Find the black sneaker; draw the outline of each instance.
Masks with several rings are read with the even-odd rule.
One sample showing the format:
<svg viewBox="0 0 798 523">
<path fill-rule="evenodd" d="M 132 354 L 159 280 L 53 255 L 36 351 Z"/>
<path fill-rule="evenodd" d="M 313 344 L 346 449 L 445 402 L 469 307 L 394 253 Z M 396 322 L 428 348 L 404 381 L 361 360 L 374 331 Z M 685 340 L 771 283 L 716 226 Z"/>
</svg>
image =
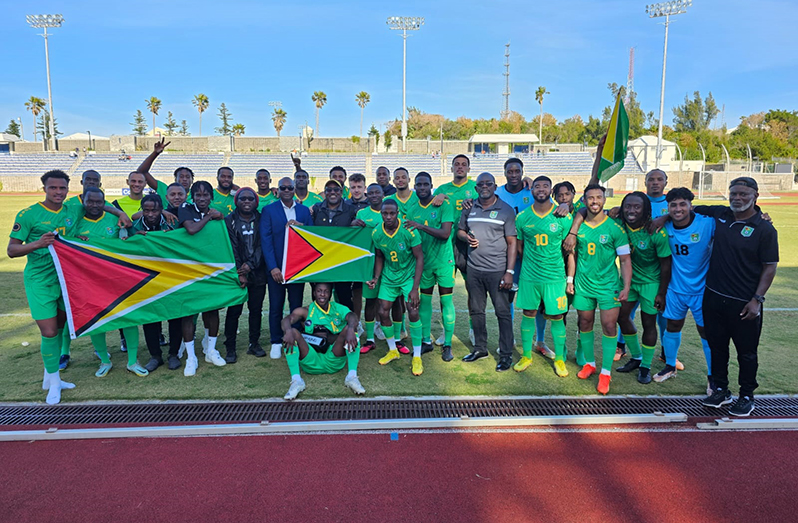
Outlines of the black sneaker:
<svg viewBox="0 0 798 523">
<path fill-rule="evenodd" d="M 228 350 L 225 357 L 225 362 L 229 364 L 233 364 L 237 362 L 237 354 L 235 350 Z"/>
<path fill-rule="evenodd" d="M 169 356 L 168 361 L 168 366 L 169 370 L 175 370 L 180 368 L 181 367 L 181 363 L 180 359 L 176 356 Z"/>
<path fill-rule="evenodd" d="M 732 396 L 730 391 L 718 388 L 713 392 L 713 393 L 702 401 L 702 405 L 709 407 L 715 408 L 719 408 L 724 405 L 732 403 Z"/>
<path fill-rule="evenodd" d="M 729 414 L 740 417 L 748 417 L 755 408 L 754 402 L 754 398 L 747 396 L 740 396 L 734 403 L 729 410 Z"/>
<path fill-rule="evenodd" d="M 651 383 L 652 379 L 650 369 L 641 367 L 638 370 L 637 381 L 641 384 L 647 384 Z"/>
<path fill-rule="evenodd" d="M 159 334 L 159 345 L 163 347 L 164 346 L 168 345 L 168 342 L 163 334 Z"/>
<path fill-rule="evenodd" d="M 120 351 L 124 353 L 125 352 L 127 352 L 128 348 L 127 350 L 126 340 L 123 338 L 122 337 L 120 344 Z"/>
<path fill-rule="evenodd" d="M 158 367 L 164 363 L 162 359 L 156 358 L 151 358 L 148 362 L 144 367 L 148 372 L 152 372 L 158 368 Z"/>
<path fill-rule="evenodd" d="M 423 342 L 421 348 L 421 354 L 423 355 L 433 351 L 433 347 L 432 343 Z"/>
<path fill-rule="evenodd" d="M 627 373 L 639 368 L 641 364 L 641 359 L 630 359 L 626 364 L 622 366 L 615 369 L 618 372 Z"/>
<path fill-rule="evenodd" d="M 250 344 L 247 353 L 256 357 L 265 357 L 266 353 L 264 349 L 258 344 Z"/>
<path fill-rule="evenodd" d="M 70 355 L 66 354 L 68 355 L 61 355 L 59 361 L 59 370 L 64 370 L 67 368 L 70 361 Z"/>
<path fill-rule="evenodd" d="M 499 362 L 496 367 L 496 372 L 502 372 L 506 371 L 510 369 L 512 365 L 512 360 L 509 358 L 501 358 Z"/>
<path fill-rule="evenodd" d="M 453 360 L 452 347 L 449 345 L 447 345 L 442 347 L 442 352 L 441 357 L 444 362 L 449 362 Z"/>
</svg>

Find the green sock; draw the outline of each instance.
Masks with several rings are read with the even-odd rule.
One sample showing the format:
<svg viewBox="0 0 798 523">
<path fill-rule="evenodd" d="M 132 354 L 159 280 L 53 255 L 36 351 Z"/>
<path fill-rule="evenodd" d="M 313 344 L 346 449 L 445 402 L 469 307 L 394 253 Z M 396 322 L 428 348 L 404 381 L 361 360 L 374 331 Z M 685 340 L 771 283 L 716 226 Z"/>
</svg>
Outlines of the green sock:
<svg viewBox="0 0 798 523">
<path fill-rule="evenodd" d="M 360 355 L 360 347 L 359 345 L 351 352 L 346 351 L 346 355 L 348 367 L 348 371 L 356 371 L 359 363 Z M 297 363 L 298 366 L 298 360 Z"/>
<path fill-rule="evenodd" d="M 655 351 L 655 346 L 648 346 L 644 344 L 642 346 L 642 358 L 641 367 L 650 369 L 653 359 Z"/>
<path fill-rule="evenodd" d="M 566 345 L 566 330 L 563 318 L 556 320 L 550 320 L 550 330 L 553 340 L 555 352 L 555 361 L 565 361 Z"/>
<path fill-rule="evenodd" d="M 389 326 L 381 325 L 381 327 L 385 336 L 386 342 L 388 344 L 389 350 L 396 350 L 396 340 L 394 335 L 396 330 L 397 324 L 393 323 Z"/>
<path fill-rule="evenodd" d="M 417 347 L 420 349 L 422 342 L 422 324 L 420 320 L 414 322 L 410 322 L 409 326 L 411 342 L 414 349 L 414 353 Z M 420 356 L 420 353 L 417 355 Z"/>
<path fill-rule="evenodd" d="M 106 333 L 99 334 L 95 334 L 90 336 L 91 341 L 100 359 L 103 363 L 107 364 L 111 362 L 108 356 L 107 344 L 106 339 Z"/>
<path fill-rule="evenodd" d="M 293 351 L 289 351 L 286 347 L 284 350 L 286 360 L 291 376 L 300 375 L 299 356 L 299 348 L 294 344 Z"/>
<path fill-rule="evenodd" d="M 531 359 L 532 355 L 532 348 L 535 332 L 535 318 L 522 315 L 521 326 L 521 338 L 523 357 Z"/>
<path fill-rule="evenodd" d="M 577 338 L 575 355 L 577 364 L 580 366 L 584 366 L 586 362 L 583 351 L 582 346 L 581 338 L 581 334 L 578 334 Z"/>
<path fill-rule="evenodd" d="M 126 327 L 122 329 L 126 341 L 128 360 L 128 365 L 131 366 L 137 363 L 137 359 L 139 342 L 139 335 L 138 326 L 133 327 Z"/>
<path fill-rule="evenodd" d="M 420 306 L 419 311 L 421 326 L 422 342 L 430 342 L 431 340 L 432 303 L 432 295 L 421 293 L 420 296 Z"/>
<path fill-rule="evenodd" d="M 54 337 L 41 337 L 41 346 L 40 350 L 45 369 L 49 373 L 54 373 L 59 371 L 60 347 L 61 341 L 61 337 L 58 335 Z"/>
<path fill-rule="evenodd" d="M 71 339 L 67 328 L 59 329 L 58 337 L 60 340 L 60 355 L 70 355 L 70 349 Z"/>
<path fill-rule="evenodd" d="M 440 296 L 440 301 L 441 305 L 444 331 L 444 346 L 451 346 L 455 323 L 456 315 L 453 300 L 453 296 L 450 294 Z"/>
<path fill-rule="evenodd" d="M 610 337 L 603 334 L 601 343 L 602 349 L 602 370 L 611 371 L 617 345 L 617 335 Z"/>
<path fill-rule="evenodd" d="M 373 321 L 366 321 L 365 324 L 366 341 L 374 341 L 375 338 L 374 334 L 375 322 Z"/>
<path fill-rule="evenodd" d="M 595 366 L 594 339 L 593 330 L 586 332 L 580 332 L 581 349 L 583 362 L 581 365 L 589 363 L 593 364 Z M 576 350 L 579 351 L 580 347 Z"/>
<path fill-rule="evenodd" d="M 623 336 L 627 346 L 633 359 L 641 359 L 642 353 L 637 335 L 635 334 L 628 335 L 624 334 Z"/>
<path fill-rule="evenodd" d="M 403 315 L 402 319 L 399 326 L 399 330 L 395 330 L 395 336 L 397 340 L 401 340 L 401 333 L 403 332 L 407 332 L 407 320 L 405 316 Z"/>
</svg>

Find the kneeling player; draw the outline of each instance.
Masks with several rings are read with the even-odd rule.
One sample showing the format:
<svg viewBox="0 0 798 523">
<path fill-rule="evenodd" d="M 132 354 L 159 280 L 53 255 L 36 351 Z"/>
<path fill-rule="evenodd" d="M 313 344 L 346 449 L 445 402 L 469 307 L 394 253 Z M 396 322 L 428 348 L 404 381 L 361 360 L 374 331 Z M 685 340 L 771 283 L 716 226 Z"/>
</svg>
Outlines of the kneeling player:
<svg viewBox="0 0 798 523">
<path fill-rule="evenodd" d="M 300 369 L 309 374 L 331 374 L 339 371 L 348 364 L 348 372 L 344 384 L 356 394 L 360 395 L 366 393 L 357 376 L 357 367 L 360 357 L 359 342 L 357 336 L 357 316 L 346 307 L 330 300 L 333 286 L 328 283 L 317 283 L 313 290 L 313 301 L 308 308 L 301 307 L 294 310 L 282 320 L 283 340 L 284 352 L 292 380 L 288 391 L 284 398 L 292 401 L 307 387 L 300 375 Z M 304 333 L 300 333 L 292 324 L 304 323 Z"/>
</svg>

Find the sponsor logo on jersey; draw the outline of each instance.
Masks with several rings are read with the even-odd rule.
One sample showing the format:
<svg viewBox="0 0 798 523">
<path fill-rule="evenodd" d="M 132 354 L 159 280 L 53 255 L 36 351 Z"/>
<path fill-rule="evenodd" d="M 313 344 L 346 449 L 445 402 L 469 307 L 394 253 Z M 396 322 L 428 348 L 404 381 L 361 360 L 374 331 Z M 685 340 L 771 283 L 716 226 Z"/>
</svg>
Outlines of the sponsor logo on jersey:
<svg viewBox="0 0 798 523">
<path fill-rule="evenodd" d="M 749 237 L 753 234 L 754 228 L 750 226 L 745 226 L 741 231 L 741 235 L 744 237 Z"/>
<path fill-rule="evenodd" d="M 489 215 L 490 219 L 495 219 L 498 215 L 498 211 L 491 211 Z"/>
<path fill-rule="evenodd" d="M 698 243 L 700 240 L 700 234 L 698 233 L 694 233 L 690 235 L 691 242 L 696 243 Z"/>
<path fill-rule="evenodd" d="M 601 234 L 599 240 L 601 244 L 606 244 L 608 240 L 607 235 Z"/>
<path fill-rule="evenodd" d="M 551 232 L 557 232 L 558 228 L 558 225 L 555 223 L 551 223 L 549 227 Z"/>
</svg>

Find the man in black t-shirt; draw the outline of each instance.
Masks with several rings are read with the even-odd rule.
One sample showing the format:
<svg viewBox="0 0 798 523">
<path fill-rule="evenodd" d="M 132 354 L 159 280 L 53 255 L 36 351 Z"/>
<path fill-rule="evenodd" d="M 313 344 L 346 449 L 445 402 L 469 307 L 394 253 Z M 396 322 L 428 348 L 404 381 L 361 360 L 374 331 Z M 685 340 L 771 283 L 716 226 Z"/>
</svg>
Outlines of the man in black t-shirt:
<svg viewBox="0 0 798 523">
<path fill-rule="evenodd" d="M 728 386 L 729 341 L 733 341 L 737 351 L 740 391 L 738 399 L 730 409 L 730 415 L 747 416 L 754 410 L 754 391 L 758 386 L 756 379 L 758 364 L 757 352 L 762 326 L 763 305 L 766 293 L 773 281 L 779 259 L 777 232 L 770 222 L 764 219 L 756 206 L 758 186 L 754 178 L 742 177 L 731 181 L 729 192 L 729 206 L 694 206 L 695 213 L 712 216 L 717 222 L 703 302 L 703 310 L 706 336 L 711 350 L 712 374 L 716 390 L 703 401 L 703 405 L 718 408 L 733 401 Z"/>
</svg>

